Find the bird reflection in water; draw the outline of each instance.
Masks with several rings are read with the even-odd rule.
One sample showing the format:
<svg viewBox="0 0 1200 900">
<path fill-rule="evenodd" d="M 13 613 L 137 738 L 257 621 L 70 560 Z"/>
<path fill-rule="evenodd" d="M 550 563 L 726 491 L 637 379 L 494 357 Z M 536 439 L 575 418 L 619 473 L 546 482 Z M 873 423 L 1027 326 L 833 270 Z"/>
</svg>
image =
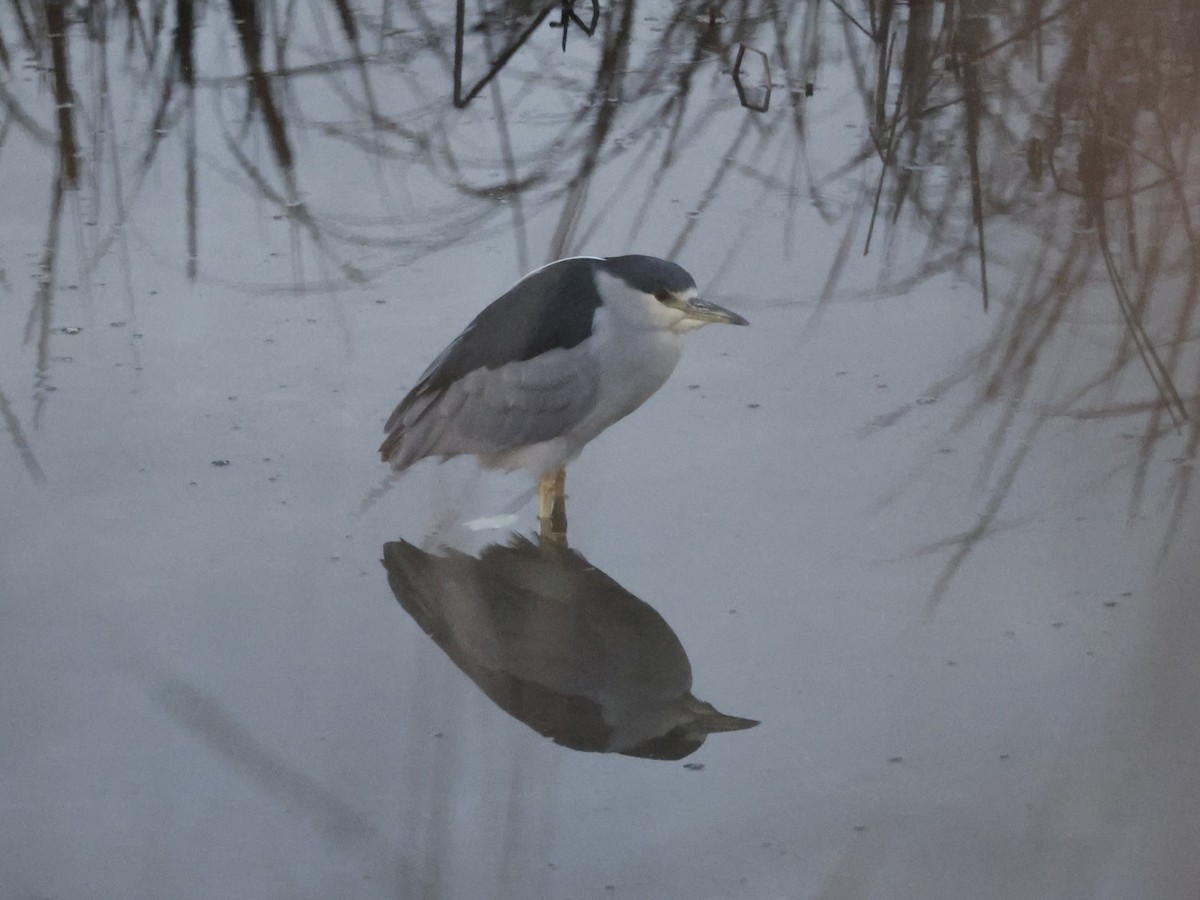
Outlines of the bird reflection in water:
<svg viewBox="0 0 1200 900">
<path fill-rule="evenodd" d="M 390 586 L 402 606 L 449 657 L 502 709 L 556 743 L 580 751 L 619 753 L 637 757 L 678 760 L 696 751 L 710 733 L 743 730 L 760 724 L 755 720 L 725 715 L 691 694 L 692 674 L 689 658 L 674 631 L 652 607 L 627 591 L 562 541 L 545 537 L 536 541 L 514 534 L 507 544 L 491 544 L 476 557 L 454 550 L 434 555 L 403 541 L 385 543 L 382 554 Z"/>
</svg>

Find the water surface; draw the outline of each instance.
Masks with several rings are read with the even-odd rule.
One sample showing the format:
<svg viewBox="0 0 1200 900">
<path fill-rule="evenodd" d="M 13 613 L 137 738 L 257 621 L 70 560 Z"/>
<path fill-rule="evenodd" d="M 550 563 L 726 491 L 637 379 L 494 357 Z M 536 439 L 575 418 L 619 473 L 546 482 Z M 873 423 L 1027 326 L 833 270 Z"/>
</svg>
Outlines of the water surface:
<svg viewBox="0 0 1200 900">
<path fill-rule="evenodd" d="M 11 897 L 547 898 L 1193 898 L 1200 880 L 1192 839 L 1197 813 L 1197 514 L 1191 490 L 1198 441 L 1196 102 L 1200 17 L 1188 2 L 600 4 L 577 3 L 564 29 L 561 4 L 301 4 L 9 3 L 0 8 L 0 348 L 0 452 L 6 489 L 0 511 L 0 745 L 6 810 L 0 880 Z M 440 348 L 522 273 L 560 255 L 629 253 L 670 256 L 692 272 L 706 297 L 747 315 L 752 327 L 695 333 L 672 380 L 642 409 L 597 439 L 571 468 L 569 548 L 505 557 L 535 530 L 531 504 L 510 527 L 471 533 L 462 523 L 503 511 L 528 485 L 456 462 L 423 465 L 388 487 L 375 452 L 387 414 Z M 740 726 L 680 736 L 701 701 Z"/>
</svg>

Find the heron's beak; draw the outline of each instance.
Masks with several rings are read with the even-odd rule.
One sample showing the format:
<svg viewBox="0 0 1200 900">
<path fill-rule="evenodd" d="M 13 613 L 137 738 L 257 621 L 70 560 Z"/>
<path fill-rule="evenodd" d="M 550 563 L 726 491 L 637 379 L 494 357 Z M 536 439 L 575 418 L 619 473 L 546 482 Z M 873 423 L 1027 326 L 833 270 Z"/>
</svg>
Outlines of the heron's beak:
<svg viewBox="0 0 1200 900">
<path fill-rule="evenodd" d="M 749 324 L 745 318 L 721 306 L 696 298 L 692 298 L 680 303 L 678 308 L 684 313 L 686 318 L 701 323 L 720 323 L 745 326 Z"/>
<path fill-rule="evenodd" d="M 728 732 L 753 728 L 761 723 L 757 720 L 726 715 L 718 711 L 710 704 L 687 693 L 682 701 L 684 708 L 690 713 L 692 720 L 689 728 L 700 735 L 721 732 Z"/>
</svg>

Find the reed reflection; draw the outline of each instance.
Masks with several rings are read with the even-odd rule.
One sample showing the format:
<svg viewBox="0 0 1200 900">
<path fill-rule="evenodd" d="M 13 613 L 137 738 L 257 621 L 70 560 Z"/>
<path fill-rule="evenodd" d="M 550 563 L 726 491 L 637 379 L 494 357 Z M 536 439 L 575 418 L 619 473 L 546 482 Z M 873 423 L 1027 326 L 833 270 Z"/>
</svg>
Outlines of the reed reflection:
<svg viewBox="0 0 1200 900">
<path fill-rule="evenodd" d="M 682 759 L 699 749 L 709 734 L 747 729 L 759 724 L 755 720 L 726 715 L 693 695 L 691 661 L 675 633 L 661 615 L 559 540 L 515 535 L 505 544 L 490 544 L 477 557 L 449 549 L 442 555 L 429 553 L 401 540 L 383 545 L 383 561 L 391 588 L 400 604 L 451 659 L 498 707 L 556 743 L 575 750 L 670 760 Z"/>
<path fill-rule="evenodd" d="M 616 243 L 677 258 L 699 245 L 724 247 L 708 267 L 716 284 L 738 258 L 823 269 L 819 295 L 777 301 L 812 306 L 814 324 L 827 303 L 864 292 L 848 278 L 870 266 L 871 297 L 906 296 L 947 272 L 968 276 L 989 316 L 990 337 L 953 372 L 931 374 L 930 397 L 956 396 L 964 410 L 959 427 L 980 423 L 995 434 L 979 474 L 991 497 L 979 521 L 953 539 L 948 579 L 994 522 L 1047 422 L 1133 419 L 1140 439 L 1131 463 L 1129 518 L 1139 518 L 1154 486 L 1149 466 L 1165 435 L 1181 434 L 1180 465 L 1160 491 L 1169 543 L 1189 495 L 1200 439 L 1200 368 L 1190 348 L 1200 324 L 1196 178 L 1200 82 L 1200 7 L 1189 0 L 988 2 L 748 0 L 733 5 L 691 0 L 654 11 L 634 3 L 610 4 L 593 22 L 589 5 L 532 2 L 487 6 L 380 2 L 299 6 L 241 0 L 220 6 L 177 0 L 146 10 L 136 2 L 38 3 L 0 2 L 0 171 L 26 159 L 12 148 L 31 144 L 47 168 L 20 178 L 45 184 L 45 217 L 11 242 L 10 259 L 33 261 L 26 312 L 13 314 L 32 355 L 32 403 L 0 385 L 6 430 L 32 478 L 38 474 L 34 433 L 54 388 L 60 270 L 90 272 L 117 256 L 132 310 L 145 300 L 134 287 L 141 260 L 127 235 L 180 234 L 177 246 L 151 248 L 195 280 L 255 282 L 258 271 L 231 276 L 205 228 L 204 204 L 227 206 L 229 184 L 253 200 L 242 208 L 256 234 L 286 228 L 293 278 L 270 288 L 325 291 L 364 279 L 394 278 L 406 264 L 460 244 L 511 240 L 518 275 L 546 260 Z M 1063 366 L 1071 321 L 1095 313 L 1098 282 L 1110 317 L 1104 353 Z M 332 161 L 378 187 L 376 207 L 321 193 Z M 761 229 L 729 229 L 749 209 L 778 214 L 768 252 Z M 814 227 L 840 235 L 837 251 L 814 261 L 803 249 Z M 850 125 L 861 137 L 852 153 L 829 154 L 830 133 Z M 175 205 L 137 203 L 148 182 L 175 189 Z M 822 120 L 819 101 L 848 85 L 853 102 Z M 424 187 L 419 202 L 405 201 L 411 183 Z M 663 219 L 672 202 L 689 215 Z"/>
</svg>

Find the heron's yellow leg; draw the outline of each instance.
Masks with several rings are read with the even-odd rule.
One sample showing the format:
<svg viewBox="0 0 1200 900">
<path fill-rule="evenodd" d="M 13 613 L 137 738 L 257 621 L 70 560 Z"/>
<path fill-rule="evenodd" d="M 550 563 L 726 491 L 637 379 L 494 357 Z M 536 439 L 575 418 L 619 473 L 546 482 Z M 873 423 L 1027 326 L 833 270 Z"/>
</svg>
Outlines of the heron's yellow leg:
<svg viewBox="0 0 1200 900">
<path fill-rule="evenodd" d="M 539 518 L 547 520 L 551 518 L 556 502 L 560 502 L 565 499 L 565 469 L 561 468 L 542 476 L 539 482 Z"/>
<path fill-rule="evenodd" d="M 543 524 L 543 531 L 548 523 L 552 530 L 565 533 L 566 527 L 565 496 L 565 468 L 561 468 L 542 476 L 539 482 L 539 518 Z"/>
</svg>

